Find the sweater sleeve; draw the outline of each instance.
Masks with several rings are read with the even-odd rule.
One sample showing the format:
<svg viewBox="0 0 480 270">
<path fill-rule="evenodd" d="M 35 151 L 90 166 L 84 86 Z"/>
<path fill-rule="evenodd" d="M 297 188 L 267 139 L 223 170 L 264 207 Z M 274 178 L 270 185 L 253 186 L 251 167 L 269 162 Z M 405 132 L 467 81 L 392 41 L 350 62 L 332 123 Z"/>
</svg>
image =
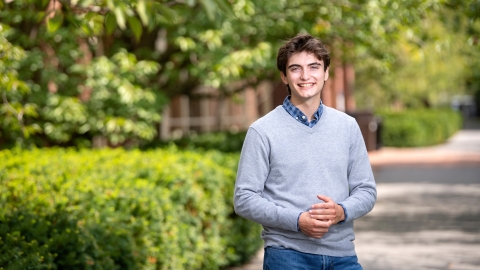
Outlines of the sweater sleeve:
<svg viewBox="0 0 480 270">
<path fill-rule="evenodd" d="M 298 210 L 284 208 L 276 205 L 262 196 L 264 188 L 270 169 L 269 161 L 270 149 L 268 141 L 253 128 L 251 126 L 248 131 L 244 142 L 240 159 L 235 186 L 234 197 L 234 202 L 235 212 L 241 216 L 265 226 L 282 228 L 286 230 L 297 231 L 297 218 L 300 213 Z"/>
<path fill-rule="evenodd" d="M 348 212 L 348 216 L 344 222 L 348 222 L 361 217 L 365 215 L 372 210 L 376 201 L 377 192 L 376 191 L 376 186 L 366 147 L 359 127 L 355 120 L 352 118 L 351 131 L 351 141 L 352 141 L 349 152 L 348 172 L 347 175 L 350 195 L 345 201 L 340 202 Z"/>
</svg>

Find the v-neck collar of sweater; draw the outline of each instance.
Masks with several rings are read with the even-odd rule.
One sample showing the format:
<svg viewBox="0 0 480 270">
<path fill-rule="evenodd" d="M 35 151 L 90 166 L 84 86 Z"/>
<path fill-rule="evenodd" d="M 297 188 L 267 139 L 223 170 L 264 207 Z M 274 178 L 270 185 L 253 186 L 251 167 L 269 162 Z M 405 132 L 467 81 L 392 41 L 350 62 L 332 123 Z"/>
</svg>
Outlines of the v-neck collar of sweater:
<svg viewBox="0 0 480 270">
<path fill-rule="evenodd" d="M 287 119 L 288 119 L 286 124 L 293 125 L 297 127 L 299 129 L 301 129 L 309 133 L 313 133 L 322 126 L 325 121 L 326 117 L 328 117 L 329 111 L 331 109 L 323 104 L 323 110 L 322 115 L 317 123 L 312 127 L 307 126 L 304 124 L 293 118 L 282 106 L 278 106 L 276 110 L 280 110 L 282 114 L 284 114 Z"/>
</svg>

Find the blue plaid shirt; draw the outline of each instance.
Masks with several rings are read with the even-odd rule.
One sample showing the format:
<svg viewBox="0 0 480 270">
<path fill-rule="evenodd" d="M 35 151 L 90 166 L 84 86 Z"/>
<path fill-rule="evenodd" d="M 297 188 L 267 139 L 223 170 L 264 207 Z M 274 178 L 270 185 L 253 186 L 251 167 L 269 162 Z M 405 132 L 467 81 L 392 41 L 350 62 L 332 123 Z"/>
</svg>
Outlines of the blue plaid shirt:
<svg viewBox="0 0 480 270">
<path fill-rule="evenodd" d="M 294 118 L 301 123 L 311 128 L 318 122 L 322 114 L 323 110 L 323 104 L 320 100 L 320 105 L 316 112 L 314 113 L 312 121 L 308 122 L 308 117 L 300 110 L 292 104 L 290 100 L 291 96 L 287 96 L 284 100 L 283 104 L 283 108 Z"/>
</svg>

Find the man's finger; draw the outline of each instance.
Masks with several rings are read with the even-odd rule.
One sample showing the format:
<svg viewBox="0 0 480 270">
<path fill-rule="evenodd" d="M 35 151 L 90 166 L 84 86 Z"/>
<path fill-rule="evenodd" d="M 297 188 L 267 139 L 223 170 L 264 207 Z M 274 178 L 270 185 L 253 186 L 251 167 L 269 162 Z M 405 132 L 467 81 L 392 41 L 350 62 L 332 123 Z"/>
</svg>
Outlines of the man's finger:
<svg viewBox="0 0 480 270">
<path fill-rule="evenodd" d="M 330 208 L 332 207 L 326 204 L 333 203 L 334 205 L 334 201 L 329 197 L 324 195 L 317 195 L 317 198 L 324 202 L 322 203 L 318 203 L 311 206 L 312 209 L 319 208 Z"/>
<path fill-rule="evenodd" d="M 324 221 L 334 219 L 335 217 L 335 215 L 330 214 L 328 215 L 311 215 L 309 216 L 313 219 L 321 220 Z"/>
<path fill-rule="evenodd" d="M 313 208 L 308 211 L 311 215 L 333 215 L 335 214 L 335 210 L 332 208 L 321 206 L 324 204 L 318 204 L 320 205 L 315 205 L 317 206 Z"/>
<path fill-rule="evenodd" d="M 333 201 L 330 197 L 323 195 L 317 195 L 317 198 L 325 202 L 325 203 L 329 202 L 333 202 Z"/>
</svg>

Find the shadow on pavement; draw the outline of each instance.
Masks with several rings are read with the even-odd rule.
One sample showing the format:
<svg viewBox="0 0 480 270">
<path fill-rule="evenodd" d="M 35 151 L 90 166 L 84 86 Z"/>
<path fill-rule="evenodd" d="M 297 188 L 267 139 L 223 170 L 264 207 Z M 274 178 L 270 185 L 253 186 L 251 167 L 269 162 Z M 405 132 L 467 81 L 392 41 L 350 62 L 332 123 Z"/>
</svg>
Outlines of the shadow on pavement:
<svg viewBox="0 0 480 270">
<path fill-rule="evenodd" d="M 463 127 L 464 130 L 480 130 L 480 118 L 469 118 L 465 119 Z"/>
<path fill-rule="evenodd" d="M 385 166 L 374 168 L 375 179 L 377 184 L 382 183 L 426 183 L 449 184 L 480 184 L 480 164 L 447 164 L 449 165 L 442 164 L 440 165 L 410 166 Z"/>
</svg>

